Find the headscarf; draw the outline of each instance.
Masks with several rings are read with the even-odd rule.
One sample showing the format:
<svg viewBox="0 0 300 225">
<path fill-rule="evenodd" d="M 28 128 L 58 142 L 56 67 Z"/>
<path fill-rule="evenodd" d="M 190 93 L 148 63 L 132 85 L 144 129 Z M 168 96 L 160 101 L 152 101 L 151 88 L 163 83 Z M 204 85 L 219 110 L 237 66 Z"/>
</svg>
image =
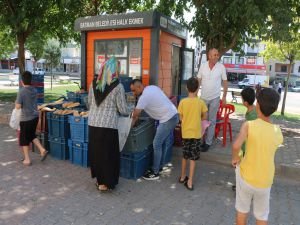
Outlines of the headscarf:
<svg viewBox="0 0 300 225">
<path fill-rule="evenodd" d="M 98 75 L 94 80 L 93 83 L 93 87 L 95 99 L 97 105 L 98 107 L 101 103 L 107 96 L 119 83 L 118 77 L 117 77 L 119 73 L 119 64 L 115 57 L 113 56 L 101 64 Z"/>
</svg>

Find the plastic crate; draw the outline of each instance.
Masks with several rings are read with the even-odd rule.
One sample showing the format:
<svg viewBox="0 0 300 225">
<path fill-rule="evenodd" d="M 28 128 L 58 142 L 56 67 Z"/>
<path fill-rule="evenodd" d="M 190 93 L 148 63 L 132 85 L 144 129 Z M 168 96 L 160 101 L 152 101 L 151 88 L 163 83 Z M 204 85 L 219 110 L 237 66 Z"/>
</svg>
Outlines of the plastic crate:
<svg viewBox="0 0 300 225">
<path fill-rule="evenodd" d="M 79 93 L 71 92 L 67 92 L 67 100 L 73 102 L 79 102 L 80 104 L 80 97 Z"/>
<path fill-rule="evenodd" d="M 124 76 L 119 76 L 119 80 L 122 85 L 123 85 L 125 92 L 131 92 L 130 86 L 131 80 L 132 82 L 132 77 Z"/>
<path fill-rule="evenodd" d="M 44 87 L 35 87 L 36 90 L 38 94 L 43 93 L 44 93 Z"/>
<path fill-rule="evenodd" d="M 187 97 L 186 95 L 178 95 L 178 105 L 179 103 L 182 99 L 183 99 Z"/>
<path fill-rule="evenodd" d="M 148 147 L 149 148 L 145 148 L 142 152 L 121 152 L 120 163 L 120 176 L 124 178 L 131 179 L 137 179 L 141 177 L 150 166 L 151 162 L 152 148 Z"/>
<path fill-rule="evenodd" d="M 150 145 L 152 144 L 155 135 L 155 131 L 154 120 L 150 119 L 144 119 L 146 120 L 142 120 L 140 124 L 136 127 L 131 128 L 131 130 L 128 136 L 127 140 L 123 149 L 123 151 L 136 152 L 142 151 Z"/>
<path fill-rule="evenodd" d="M 33 74 L 32 77 L 32 82 L 44 82 L 44 75 L 39 75 Z"/>
<path fill-rule="evenodd" d="M 69 115 L 68 120 L 68 121 L 70 125 L 70 129 L 71 139 L 74 140 L 85 142 L 88 142 L 88 118 L 86 117 L 76 117 L 72 115 Z"/>
<path fill-rule="evenodd" d="M 88 153 L 88 143 L 84 142 L 76 141 L 70 139 L 68 140 L 69 154 L 71 163 L 85 167 L 87 167 L 89 166 Z"/>
<path fill-rule="evenodd" d="M 177 146 L 181 147 L 182 145 L 182 141 L 181 126 L 179 125 L 177 125 L 174 130 L 174 145 Z"/>
<path fill-rule="evenodd" d="M 178 96 L 172 96 L 168 98 L 170 99 L 170 101 L 177 107 L 178 106 L 177 97 Z"/>
<path fill-rule="evenodd" d="M 86 92 L 82 93 L 79 94 L 80 98 L 80 102 L 82 105 L 86 105 L 88 100 L 88 93 Z"/>
<path fill-rule="evenodd" d="M 65 160 L 69 159 L 69 153 L 68 148 L 67 141 L 65 138 L 49 136 L 49 138 L 50 154 L 51 156 L 57 159 Z"/>
<path fill-rule="evenodd" d="M 38 103 L 36 104 L 44 103 L 44 98 L 37 98 L 36 102 Z"/>
<path fill-rule="evenodd" d="M 61 137 L 66 138 L 66 139 L 70 137 L 70 126 L 68 122 L 68 115 L 59 115 L 51 113 L 48 113 L 47 115 L 48 127 L 48 132 L 50 136 L 57 137 Z"/>
</svg>

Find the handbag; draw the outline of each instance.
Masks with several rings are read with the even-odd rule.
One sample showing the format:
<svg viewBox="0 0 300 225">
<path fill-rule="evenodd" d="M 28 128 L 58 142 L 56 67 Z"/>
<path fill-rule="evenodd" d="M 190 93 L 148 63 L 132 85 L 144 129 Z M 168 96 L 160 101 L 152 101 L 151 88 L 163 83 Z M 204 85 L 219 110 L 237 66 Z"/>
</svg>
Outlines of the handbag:
<svg viewBox="0 0 300 225">
<path fill-rule="evenodd" d="M 12 112 L 10 120 L 9 125 L 11 128 L 16 130 L 19 129 L 21 116 L 21 109 L 16 109 L 15 107 Z"/>
</svg>

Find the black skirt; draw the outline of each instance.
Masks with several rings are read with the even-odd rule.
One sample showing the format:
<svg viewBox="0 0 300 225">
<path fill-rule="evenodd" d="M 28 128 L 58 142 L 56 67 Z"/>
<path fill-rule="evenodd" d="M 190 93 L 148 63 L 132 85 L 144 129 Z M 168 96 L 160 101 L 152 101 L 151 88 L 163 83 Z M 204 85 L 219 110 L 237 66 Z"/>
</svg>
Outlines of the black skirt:
<svg viewBox="0 0 300 225">
<path fill-rule="evenodd" d="M 120 167 L 120 154 L 119 150 L 118 129 L 94 127 L 89 126 L 89 158 L 92 178 L 96 178 L 99 185 L 106 185 L 109 189 L 113 189 L 118 184 Z"/>
</svg>

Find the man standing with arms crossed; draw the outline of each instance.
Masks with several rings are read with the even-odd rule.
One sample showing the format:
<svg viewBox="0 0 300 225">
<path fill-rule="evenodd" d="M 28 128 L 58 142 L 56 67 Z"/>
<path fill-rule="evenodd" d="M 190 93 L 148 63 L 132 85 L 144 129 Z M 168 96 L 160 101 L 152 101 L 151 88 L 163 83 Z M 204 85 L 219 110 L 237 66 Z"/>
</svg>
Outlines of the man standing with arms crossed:
<svg viewBox="0 0 300 225">
<path fill-rule="evenodd" d="M 208 151 L 209 148 L 212 143 L 214 137 L 216 121 L 216 117 L 218 109 L 220 104 L 221 86 L 223 80 L 223 88 L 222 105 L 226 104 L 226 97 L 228 86 L 227 79 L 226 70 L 224 65 L 218 62 L 219 60 L 219 53 L 217 49 L 213 48 L 208 51 L 208 61 L 201 65 L 197 77 L 198 75 L 199 82 L 201 86 L 201 97 L 205 102 L 208 108 L 208 120 L 211 122 L 208 128 L 206 136 L 203 143 L 201 147 L 202 147 L 201 151 L 204 152 Z"/>
</svg>

